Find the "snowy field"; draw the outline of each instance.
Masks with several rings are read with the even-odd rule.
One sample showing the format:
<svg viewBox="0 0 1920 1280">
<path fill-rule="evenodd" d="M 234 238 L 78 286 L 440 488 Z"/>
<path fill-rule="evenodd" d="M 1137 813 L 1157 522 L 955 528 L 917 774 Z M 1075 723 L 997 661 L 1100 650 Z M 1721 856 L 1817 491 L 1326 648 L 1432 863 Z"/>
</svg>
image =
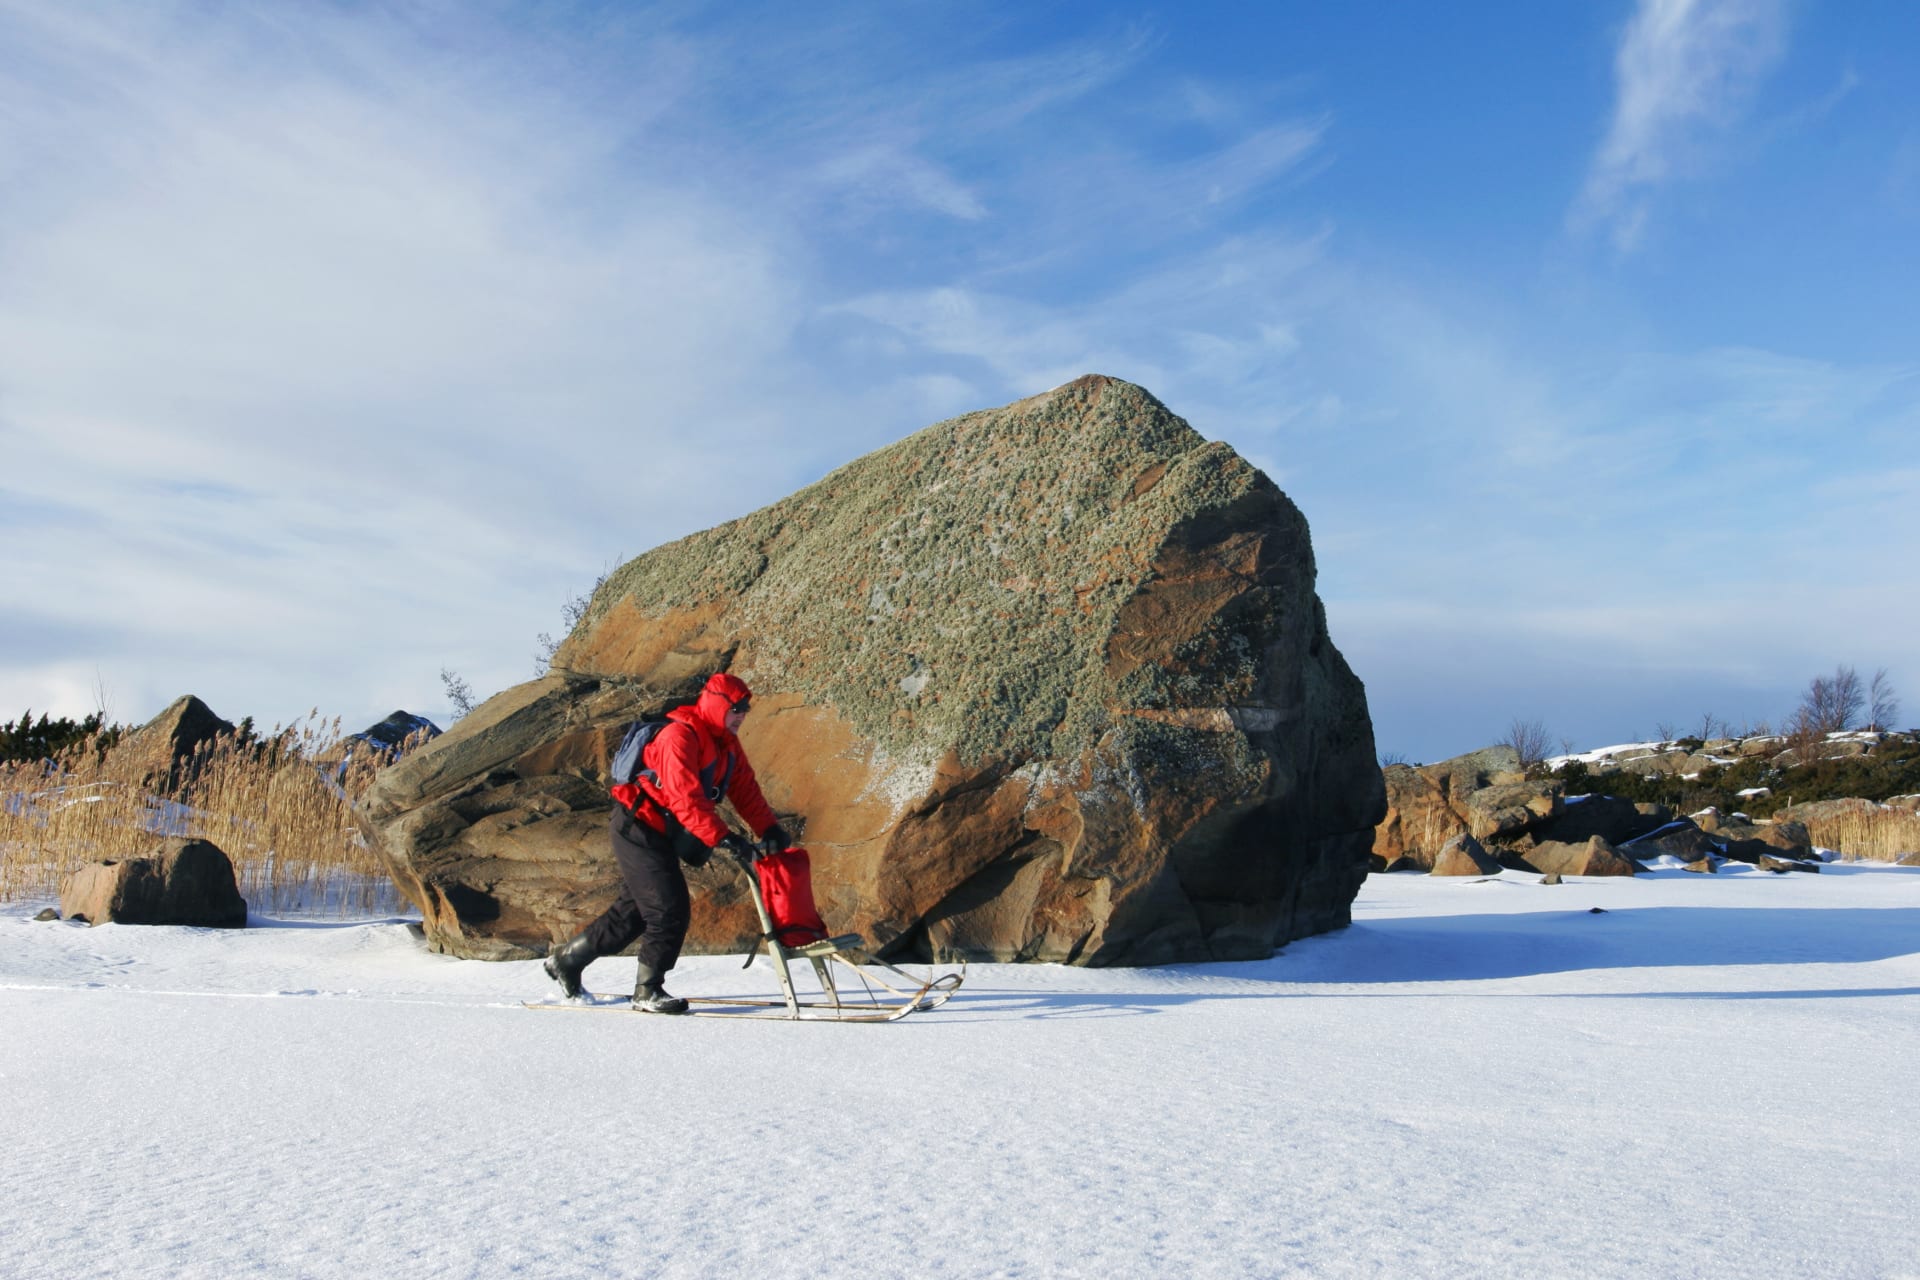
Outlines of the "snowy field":
<svg viewBox="0 0 1920 1280">
<path fill-rule="evenodd" d="M 1920 1276 L 1920 869 L 1834 864 L 1819 875 L 1657 873 L 1547 887 L 1514 872 L 1484 881 L 1373 876 L 1349 928 L 1262 962 L 1121 971 L 978 965 L 948 1006 L 892 1025 L 834 1026 L 525 1011 L 516 1002 L 550 990 L 537 965 L 461 962 L 430 954 L 406 924 L 290 922 L 235 932 L 34 923 L 17 903 L 0 920 L 0 1272 L 8 1277 L 848 1276 Z M 669 984 L 680 993 L 771 992 L 769 970 L 724 957 L 690 959 Z M 591 968 L 589 986 L 619 990 L 633 966 L 617 959 Z"/>
</svg>

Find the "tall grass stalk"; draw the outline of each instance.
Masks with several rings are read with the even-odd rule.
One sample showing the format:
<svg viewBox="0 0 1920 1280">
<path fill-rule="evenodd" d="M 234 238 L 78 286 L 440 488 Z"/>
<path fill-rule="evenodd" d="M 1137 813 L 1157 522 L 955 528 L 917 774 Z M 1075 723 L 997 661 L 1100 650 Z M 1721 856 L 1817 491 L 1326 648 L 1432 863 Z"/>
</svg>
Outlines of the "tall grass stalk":
<svg viewBox="0 0 1920 1280">
<path fill-rule="evenodd" d="M 377 855 L 368 847 L 352 818 L 351 807 L 384 760 L 367 743 L 341 736 L 339 720 L 323 721 L 315 712 L 304 722 L 249 742 L 228 735 L 213 739 L 176 767 L 164 741 L 142 743 L 137 736 L 106 752 L 89 740 L 52 762 L 0 767 L 0 901 L 52 899 L 66 877 L 86 863 L 148 856 L 162 837 L 201 837 L 219 845 L 233 862 L 241 893 L 254 911 L 337 915 L 390 914 L 404 906 Z"/>
<path fill-rule="evenodd" d="M 1880 806 L 1864 801 L 1831 815 L 1804 821 L 1813 845 L 1838 851 L 1844 861 L 1920 862 L 1920 813 L 1905 809 Z"/>
</svg>

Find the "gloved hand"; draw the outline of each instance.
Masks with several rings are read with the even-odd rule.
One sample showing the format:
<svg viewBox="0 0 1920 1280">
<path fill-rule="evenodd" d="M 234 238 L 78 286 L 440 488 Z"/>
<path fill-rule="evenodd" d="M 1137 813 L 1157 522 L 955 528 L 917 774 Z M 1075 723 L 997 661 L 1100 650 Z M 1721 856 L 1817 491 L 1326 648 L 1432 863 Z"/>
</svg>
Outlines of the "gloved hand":
<svg viewBox="0 0 1920 1280">
<path fill-rule="evenodd" d="M 745 838 L 737 834 L 729 833 L 713 848 L 718 849 L 723 848 L 744 866 L 750 869 L 757 854 L 752 844 Z"/>
<path fill-rule="evenodd" d="M 682 847 L 678 849 L 680 859 L 686 866 L 696 869 L 705 866 L 712 856 L 713 850 L 690 839 L 684 842 Z"/>
<path fill-rule="evenodd" d="M 768 854 L 781 852 L 792 845 L 792 838 L 782 824 L 776 822 L 767 828 L 761 837 L 762 852 Z"/>
</svg>

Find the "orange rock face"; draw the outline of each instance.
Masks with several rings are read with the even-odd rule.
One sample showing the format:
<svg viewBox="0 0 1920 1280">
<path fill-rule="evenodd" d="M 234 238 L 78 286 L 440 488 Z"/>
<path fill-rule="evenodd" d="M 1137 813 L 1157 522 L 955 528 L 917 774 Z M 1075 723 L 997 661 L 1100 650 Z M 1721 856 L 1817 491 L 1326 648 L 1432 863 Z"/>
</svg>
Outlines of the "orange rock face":
<svg viewBox="0 0 1920 1280">
<path fill-rule="evenodd" d="M 853 463 L 776 505 L 644 555 L 609 576 L 545 679 L 501 695 L 383 775 L 362 810 L 440 948 L 464 955 L 529 955 L 570 934 L 612 897 L 614 871 L 606 846 L 603 759 L 622 722 L 688 695 L 711 670 L 729 669 L 757 691 L 741 736 L 770 801 L 813 852 L 815 893 L 831 928 L 862 933 L 892 955 L 1123 964 L 1265 956 L 1290 939 L 1345 924 L 1385 802 L 1363 690 L 1326 634 L 1305 520 L 1281 491 L 1226 447 L 1206 441 L 1138 386 L 1092 376 L 1030 400 L 945 422 Z M 712 866 L 691 876 L 697 905 L 689 950 L 745 950 L 756 934 L 738 873 Z"/>
</svg>

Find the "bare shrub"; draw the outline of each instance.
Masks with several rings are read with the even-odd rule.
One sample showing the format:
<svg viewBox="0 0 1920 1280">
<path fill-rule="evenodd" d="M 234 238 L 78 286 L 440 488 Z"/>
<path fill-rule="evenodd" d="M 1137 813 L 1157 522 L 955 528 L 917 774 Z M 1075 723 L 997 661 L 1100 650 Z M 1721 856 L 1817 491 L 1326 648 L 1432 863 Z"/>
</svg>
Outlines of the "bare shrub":
<svg viewBox="0 0 1920 1280">
<path fill-rule="evenodd" d="M 1885 730 L 1890 727 L 1899 710 L 1899 700 L 1885 668 L 1877 670 L 1869 686 L 1867 715 L 1870 729 Z"/>
<path fill-rule="evenodd" d="M 1857 673 L 1853 667 L 1844 664 L 1837 667 L 1831 677 L 1814 677 L 1803 696 L 1795 718 L 1797 727 L 1822 735 L 1845 731 L 1856 723 L 1865 705 L 1866 695 Z"/>
<path fill-rule="evenodd" d="M 1543 764 L 1550 749 L 1552 738 L 1543 722 L 1536 720 L 1523 720 L 1516 718 L 1509 726 L 1508 734 L 1501 744 L 1513 748 L 1519 757 L 1522 768 L 1530 770 Z"/>
<path fill-rule="evenodd" d="M 474 695 L 470 685 L 458 673 L 444 666 L 439 673 L 444 691 L 452 709 L 453 719 L 462 718 L 472 710 L 474 705 Z"/>
<path fill-rule="evenodd" d="M 558 637 L 544 631 L 537 634 L 538 648 L 535 657 L 535 677 L 546 674 L 561 643 L 570 636 L 588 611 L 592 599 L 622 562 L 616 561 L 598 576 L 592 586 L 585 592 L 570 598 L 562 607 L 564 629 Z"/>
</svg>

